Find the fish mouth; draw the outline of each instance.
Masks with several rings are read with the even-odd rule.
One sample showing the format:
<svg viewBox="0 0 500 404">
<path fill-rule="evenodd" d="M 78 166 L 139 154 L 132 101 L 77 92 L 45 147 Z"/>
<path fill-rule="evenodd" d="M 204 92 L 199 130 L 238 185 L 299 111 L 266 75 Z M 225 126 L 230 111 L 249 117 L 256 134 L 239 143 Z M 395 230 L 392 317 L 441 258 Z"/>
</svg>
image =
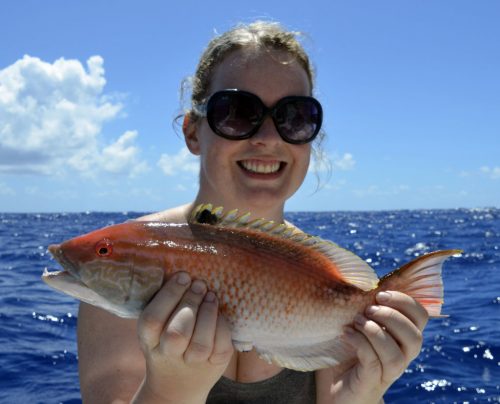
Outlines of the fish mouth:
<svg viewBox="0 0 500 404">
<path fill-rule="evenodd" d="M 46 269 L 44 273 L 51 274 L 56 274 L 61 272 L 65 272 L 69 274 L 75 278 L 75 279 L 79 280 L 78 272 L 75 267 L 71 262 L 71 261 L 67 259 L 63 252 L 61 247 L 59 244 L 51 245 L 47 248 L 51 254 L 59 264 L 63 267 L 64 271 L 48 272 Z"/>
<path fill-rule="evenodd" d="M 49 272 L 45 267 L 42 277 L 42 280 L 51 287 L 66 293 L 68 289 L 73 290 L 89 289 L 79 278 L 75 267 L 65 256 L 61 249 L 60 245 L 51 245 L 47 248 L 51 254 L 59 264 L 63 267 L 63 271 L 53 271 Z"/>
<path fill-rule="evenodd" d="M 42 277 L 42 280 L 49 286 L 53 288 L 62 292 L 78 298 L 82 292 L 87 292 L 91 290 L 82 282 L 73 276 L 72 274 L 65 270 L 61 271 L 53 271 L 49 272 L 45 267 Z"/>
</svg>

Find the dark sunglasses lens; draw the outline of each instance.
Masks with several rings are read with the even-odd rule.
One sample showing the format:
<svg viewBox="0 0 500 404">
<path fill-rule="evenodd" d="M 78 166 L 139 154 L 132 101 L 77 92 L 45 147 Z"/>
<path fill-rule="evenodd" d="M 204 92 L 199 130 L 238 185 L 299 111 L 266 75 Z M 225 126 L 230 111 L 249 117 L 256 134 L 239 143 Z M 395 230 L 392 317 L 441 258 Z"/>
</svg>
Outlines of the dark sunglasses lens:
<svg viewBox="0 0 500 404">
<path fill-rule="evenodd" d="M 258 99 L 248 94 L 244 94 L 236 92 L 229 92 L 225 93 L 217 93 L 209 100 L 207 115 L 210 125 L 215 132 L 229 138 L 242 138 L 246 136 L 259 124 L 263 114 L 263 111 Z"/>
<path fill-rule="evenodd" d="M 287 139 L 290 143 L 306 143 L 312 140 L 316 135 L 321 127 L 322 115 L 321 107 L 318 102 L 311 98 L 298 98 L 283 102 L 275 112 L 275 120 L 277 128 L 281 135 Z"/>
</svg>

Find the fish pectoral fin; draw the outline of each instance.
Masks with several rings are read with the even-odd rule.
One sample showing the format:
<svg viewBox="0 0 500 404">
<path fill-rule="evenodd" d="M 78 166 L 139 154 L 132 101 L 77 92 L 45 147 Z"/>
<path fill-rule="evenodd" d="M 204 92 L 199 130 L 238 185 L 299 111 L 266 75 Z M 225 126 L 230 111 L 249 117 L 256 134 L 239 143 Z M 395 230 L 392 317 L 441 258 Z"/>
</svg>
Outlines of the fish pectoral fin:
<svg viewBox="0 0 500 404">
<path fill-rule="evenodd" d="M 332 367 L 345 362 L 355 357 L 355 353 L 352 347 L 341 337 L 337 337 L 332 340 L 322 341 L 314 344 L 274 345 L 261 345 L 255 344 L 255 348 L 262 359 L 279 366 L 299 371 L 313 371 L 319 369 Z"/>
</svg>

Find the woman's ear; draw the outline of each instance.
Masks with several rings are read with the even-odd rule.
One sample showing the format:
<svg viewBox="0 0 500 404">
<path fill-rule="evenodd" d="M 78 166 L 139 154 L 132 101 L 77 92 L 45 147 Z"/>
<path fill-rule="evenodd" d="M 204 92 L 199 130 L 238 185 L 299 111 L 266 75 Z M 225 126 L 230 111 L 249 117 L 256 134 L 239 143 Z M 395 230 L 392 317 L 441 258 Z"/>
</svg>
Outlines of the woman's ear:
<svg viewBox="0 0 500 404">
<path fill-rule="evenodd" d="M 191 113 L 187 112 L 185 115 L 183 120 L 182 129 L 185 139 L 186 144 L 190 152 L 195 155 L 200 155 L 200 146 L 197 131 L 197 126 L 196 122 L 192 118 Z"/>
</svg>

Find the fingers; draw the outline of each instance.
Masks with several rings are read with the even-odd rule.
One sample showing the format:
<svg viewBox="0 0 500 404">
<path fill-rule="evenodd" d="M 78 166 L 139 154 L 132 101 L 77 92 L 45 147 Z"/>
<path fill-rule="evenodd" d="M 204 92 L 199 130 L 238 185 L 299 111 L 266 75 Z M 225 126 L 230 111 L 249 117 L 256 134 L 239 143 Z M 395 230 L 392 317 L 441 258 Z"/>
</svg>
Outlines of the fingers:
<svg viewBox="0 0 500 404">
<path fill-rule="evenodd" d="M 173 276 L 158 292 L 142 313 L 139 319 L 139 334 L 141 342 L 145 347 L 145 352 L 155 352 L 173 358 L 182 359 L 186 364 L 203 362 L 208 360 L 215 365 L 227 363 L 230 359 L 233 352 L 231 337 L 231 330 L 223 317 L 218 315 L 218 302 L 215 294 L 211 291 L 207 292 L 206 284 L 200 280 L 192 281 L 187 273 L 178 273 Z"/>
<path fill-rule="evenodd" d="M 198 311 L 206 293 L 206 286 L 204 282 L 199 280 L 195 280 L 184 294 L 169 319 L 161 335 L 159 348 L 161 353 L 175 357 L 179 357 L 183 355 L 190 343 L 197 320 Z"/>
<path fill-rule="evenodd" d="M 219 315 L 217 319 L 216 329 L 213 352 L 209 359 L 212 364 L 217 365 L 223 364 L 229 362 L 234 350 L 231 337 L 232 337 L 231 329 L 229 325 L 222 315 Z"/>
<path fill-rule="evenodd" d="M 376 297 L 378 303 L 382 305 L 391 307 L 401 313 L 417 326 L 420 331 L 423 331 L 428 321 L 429 315 L 423 306 L 410 296 L 400 292 L 394 291 L 386 291 L 382 292 L 379 292 Z"/>
<path fill-rule="evenodd" d="M 347 339 L 356 349 L 360 365 L 358 371 L 363 373 L 360 378 L 371 375 L 375 372 L 379 372 L 382 381 L 390 383 L 400 376 L 411 361 L 419 354 L 422 344 L 422 331 L 428 321 L 428 315 L 425 309 L 411 297 L 399 292 L 381 292 L 377 296 L 377 301 L 381 305 L 373 305 L 366 308 L 364 315 L 358 313 L 354 322 L 354 328 L 346 328 Z"/>
<path fill-rule="evenodd" d="M 363 368 L 368 375 L 375 371 L 379 371 L 383 380 L 391 382 L 401 375 L 409 362 L 405 354 L 398 343 L 391 334 L 389 330 L 383 328 L 383 326 L 372 320 L 362 315 L 357 315 L 353 327 L 362 334 L 358 337 L 358 357 Z"/>
<path fill-rule="evenodd" d="M 218 308 L 215 294 L 209 290 L 206 294 L 198 310 L 198 314 L 196 324 L 188 347 L 184 355 L 185 363 L 193 363 L 206 361 L 212 353 L 216 331 L 217 317 L 217 310 Z"/>
<path fill-rule="evenodd" d="M 423 340 L 422 331 L 407 317 L 400 312 L 390 307 L 382 306 L 369 306 L 365 312 L 365 313 L 370 320 L 379 326 L 382 331 L 386 331 L 397 343 L 399 348 L 405 357 L 412 361 L 420 352 Z"/>
<path fill-rule="evenodd" d="M 157 293 L 141 314 L 138 321 L 138 333 L 141 341 L 150 351 L 159 345 L 160 340 L 160 336 L 168 319 L 177 306 L 180 300 L 190 285 L 191 281 L 187 273 L 181 272 L 176 274 L 169 279 Z"/>
<path fill-rule="evenodd" d="M 382 374 L 382 365 L 380 359 L 367 338 L 363 333 L 352 327 L 346 326 L 344 329 L 346 336 L 346 341 L 355 349 L 359 365 L 355 367 L 356 373 L 356 381 L 359 385 L 363 385 L 366 375 L 370 376 L 372 378 L 379 378 Z"/>
<path fill-rule="evenodd" d="M 184 354 L 184 358 L 187 363 L 193 363 L 208 360 L 215 365 L 225 364 L 229 361 L 233 352 L 233 347 L 231 337 L 231 330 L 224 317 L 218 314 L 218 302 L 216 296 L 213 292 L 209 291 L 205 296 L 204 300 L 200 307 L 195 328 L 189 346 Z"/>
</svg>

